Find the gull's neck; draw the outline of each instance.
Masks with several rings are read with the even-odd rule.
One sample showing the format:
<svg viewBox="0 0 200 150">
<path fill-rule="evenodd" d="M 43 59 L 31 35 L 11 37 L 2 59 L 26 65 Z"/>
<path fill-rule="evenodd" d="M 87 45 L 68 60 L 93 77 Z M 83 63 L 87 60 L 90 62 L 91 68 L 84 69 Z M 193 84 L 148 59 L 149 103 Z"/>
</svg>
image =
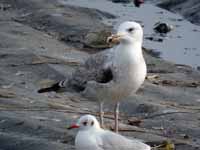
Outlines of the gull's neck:
<svg viewBox="0 0 200 150">
<path fill-rule="evenodd" d="M 143 59 L 142 46 L 142 42 L 138 41 L 134 41 L 136 42 L 128 43 L 121 43 L 117 49 L 118 52 L 117 53 L 122 55 L 122 57 L 124 53 L 125 55 L 125 53 L 131 56 L 132 57 L 134 58 L 132 59 Z"/>
<path fill-rule="evenodd" d="M 139 49 L 143 48 L 142 47 L 142 42 L 138 41 L 132 41 L 134 42 L 124 43 L 120 43 L 119 47 L 120 46 L 128 49 L 132 48 Z"/>
</svg>

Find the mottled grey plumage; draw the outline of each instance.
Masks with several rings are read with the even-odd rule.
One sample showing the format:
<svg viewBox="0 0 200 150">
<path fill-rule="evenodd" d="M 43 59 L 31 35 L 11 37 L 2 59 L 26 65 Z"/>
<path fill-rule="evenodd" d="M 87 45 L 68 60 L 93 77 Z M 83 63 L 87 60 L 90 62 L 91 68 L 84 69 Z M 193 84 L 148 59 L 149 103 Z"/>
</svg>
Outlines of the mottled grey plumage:
<svg viewBox="0 0 200 150">
<path fill-rule="evenodd" d="M 113 72 L 112 72 L 114 68 L 111 67 L 114 53 L 112 47 L 111 49 L 107 49 L 103 51 L 92 55 L 74 71 L 70 77 L 65 80 L 59 81 L 61 82 L 56 83 L 50 87 L 46 88 L 43 88 L 37 91 L 40 93 L 55 91 L 58 92 L 71 91 L 80 92 L 84 91 L 89 80 L 90 81 L 95 81 L 99 83 L 107 83 L 113 80 Z"/>
<path fill-rule="evenodd" d="M 98 83 L 107 83 L 113 80 L 114 76 L 113 75 L 114 68 L 112 68 L 113 49 L 109 49 L 104 51 L 93 55 L 83 64 L 76 70 L 75 71 L 70 78 L 65 81 L 63 85 L 65 87 L 69 87 L 78 92 L 80 92 L 84 90 L 88 81 L 95 81 Z"/>
</svg>

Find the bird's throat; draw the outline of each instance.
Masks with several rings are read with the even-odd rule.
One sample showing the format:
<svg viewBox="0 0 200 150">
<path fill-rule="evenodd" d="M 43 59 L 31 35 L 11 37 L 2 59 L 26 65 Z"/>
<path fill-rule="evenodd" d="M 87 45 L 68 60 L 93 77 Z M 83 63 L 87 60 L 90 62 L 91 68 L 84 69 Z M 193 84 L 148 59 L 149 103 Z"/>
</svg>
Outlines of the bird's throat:
<svg viewBox="0 0 200 150">
<path fill-rule="evenodd" d="M 136 62 L 141 60 L 139 59 L 143 59 L 142 48 L 141 44 L 139 43 L 136 43 L 132 44 L 120 44 L 118 48 L 116 50 L 116 56 L 120 58 L 116 58 L 122 61 L 131 61 Z"/>
</svg>

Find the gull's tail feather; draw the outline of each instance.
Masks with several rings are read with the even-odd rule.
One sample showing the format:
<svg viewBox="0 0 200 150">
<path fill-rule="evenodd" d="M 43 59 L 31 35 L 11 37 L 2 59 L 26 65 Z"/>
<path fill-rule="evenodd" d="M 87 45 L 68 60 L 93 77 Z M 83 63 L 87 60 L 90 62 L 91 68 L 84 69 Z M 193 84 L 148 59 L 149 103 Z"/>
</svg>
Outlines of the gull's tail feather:
<svg viewBox="0 0 200 150">
<path fill-rule="evenodd" d="M 66 80 L 62 81 L 56 83 L 51 86 L 46 88 L 42 88 L 38 90 L 38 93 L 54 92 L 58 92 L 62 89 L 65 88 L 65 81 Z"/>
</svg>

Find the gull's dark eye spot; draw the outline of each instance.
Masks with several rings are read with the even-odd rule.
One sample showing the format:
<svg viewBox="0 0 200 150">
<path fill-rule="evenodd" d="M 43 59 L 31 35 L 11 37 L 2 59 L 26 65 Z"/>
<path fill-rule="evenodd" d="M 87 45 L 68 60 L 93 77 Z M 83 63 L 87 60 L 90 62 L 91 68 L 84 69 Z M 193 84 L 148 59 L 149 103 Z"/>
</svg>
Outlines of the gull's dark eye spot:
<svg viewBox="0 0 200 150">
<path fill-rule="evenodd" d="M 91 124 L 92 127 L 94 125 L 94 121 L 92 121 Z"/>
<path fill-rule="evenodd" d="M 87 121 L 84 121 L 83 124 L 85 126 L 87 126 Z"/>
<path fill-rule="evenodd" d="M 134 28 L 130 28 L 126 31 L 130 32 L 134 31 Z"/>
</svg>

